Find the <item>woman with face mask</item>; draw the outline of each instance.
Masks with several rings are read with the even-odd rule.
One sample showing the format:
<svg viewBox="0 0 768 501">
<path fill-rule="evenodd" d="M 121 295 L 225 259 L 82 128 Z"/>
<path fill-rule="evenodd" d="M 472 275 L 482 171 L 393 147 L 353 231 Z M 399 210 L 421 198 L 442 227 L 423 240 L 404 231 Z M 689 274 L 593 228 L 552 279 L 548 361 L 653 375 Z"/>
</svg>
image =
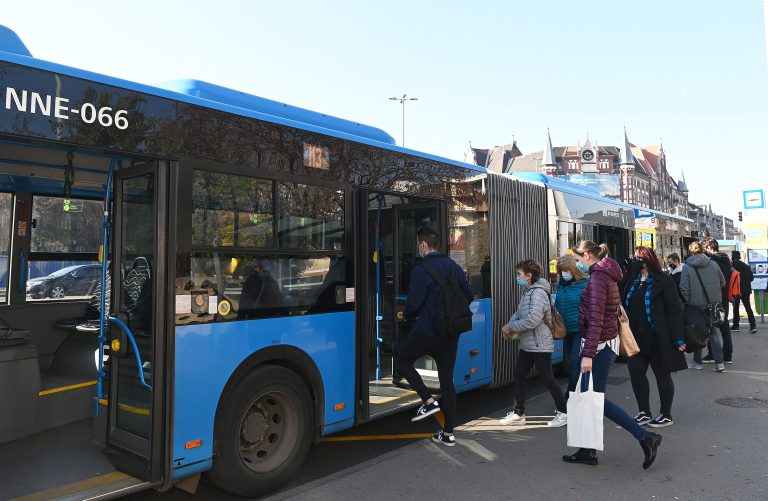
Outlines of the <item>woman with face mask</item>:
<svg viewBox="0 0 768 501">
<path fill-rule="evenodd" d="M 569 392 L 575 390 L 580 369 L 578 361 L 581 348 L 581 337 L 579 333 L 578 317 L 581 295 L 587 284 L 588 276 L 582 269 L 585 265 L 576 262 L 573 255 L 564 255 L 558 259 L 557 268 L 559 278 L 557 284 L 555 300 L 555 306 L 564 320 L 566 327 L 566 337 L 564 341 L 564 353 L 568 361 L 569 383 L 565 394 L 567 399 Z"/>
<path fill-rule="evenodd" d="M 603 244 L 597 245 L 590 241 L 581 241 L 573 250 L 578 261 L 589 267 L 590 276 L 587 286 L 582 294 L 579 312 L 579 325 L 582 341 L 580 371 L 593 380 L 594 391 L 605 393 L 610 368 L 619 351 L 618 320 L 617 316 L 620 302 L 620 296 L 617 283 L 622 279 L 621 265 L 610 257 L 607 245 Z M 639 442 L 644 454 L 643 469 L 649 468 L 655 460 L 662 437 L 658 434 L 646 431 L 628 414 L 619 406 L 606 398 L 604 402 L 604 415 L 633 435 Z M 592 465 L 598 465 L 596 450 L 580 448 L 576 453 L 561 457 L 565 462 Z M 582 378 L 583 389 L 587 387 L 586 378 Z"/>
<path fill-rule="evenodd" d="M 566 403 L 564 396 L 553 375 L 551 357 L 554 350 L 554 341 L 547 322 L 551 322 L 551 304 L 549 283 L 543 276 L 542 266 L 535 260 L 530 259 L 517 264 L 517 284 L 524 288 L 517 311 L 513 314 L 508 324 L 502 328 L 502 334 L 506 340 L 515 338 L 519 339 L 519 349 L 514 370 L 514 409 L 499 421 L 503 425 L 525 425 L 526 379 L 532 367 L 536 367 L 539 376 L 551 393 L 556 408 L 555 417 L 547 424 L 552 427 L 560 427 L 567 424 Z"/>
<path fill-rule="evenodd" d="M 649 248 L 640 246 L 635 249 L 634 261 L 640 271 L 629 287 L 624 303 L 632 331 L 640 349 L 639 353 L 627 360 L 633 389 L 638 405 L 639 412 L 634 419 L 638 424 L 654 427 L 665 427 L 673 424 L 671 412 L 674 390 L 671 372 L 686 369 L 687 363 L 683 354 L 686 346 L 683 338 L 684 328 L 681 303 L 677 287 L 671 277 L 663 272 L 655 253 Z M 650 391 L 647 375 L 649 365 L 653 370 L 657 384 L 661 403 L 660 413 L 654 418 L 651 412 L 649 398 Z"/>
</svg>

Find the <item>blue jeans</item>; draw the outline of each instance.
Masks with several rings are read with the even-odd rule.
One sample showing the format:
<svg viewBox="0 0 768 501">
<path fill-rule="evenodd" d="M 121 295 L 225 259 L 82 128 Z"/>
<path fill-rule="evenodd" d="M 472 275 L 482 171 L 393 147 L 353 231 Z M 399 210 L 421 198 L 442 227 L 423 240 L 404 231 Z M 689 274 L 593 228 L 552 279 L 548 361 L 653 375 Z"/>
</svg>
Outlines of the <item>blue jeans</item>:
<svg viewBox="0 0 768 501">
<path fill-rule="evenodd" d="M 565 393 L 566 399 L 568 396 L 570 391 L 575 391 L 580 369 L 581 336 L 577 333 L 568 333 L 564 341 L 564 352 L 568 358 L 569 364 L 569 379 L 568 386 Z"/>
<path fill-rule="evenodd" d="M 606 398 L 604 402 L 604 415 L 612 421 L 622 427 L 630 433 L 639 441 L 643 440 L 646 435 L 646 431 L 639 425 L 634 420 L 631 416 L 619 406 Z M 607 380 L 610 368 L 617 355 L 611 349 L 606 347 L 597 354 L 593 359 L 592 370 L 591 374 L 594 378 L 593 387 L 596 392 L 606 393 Z M 589 374 L 582 378 L 582 391 L 586 391 L 588 387 Z"/>
<path fill-rule="evenodd" d="M 710 326 L 711 331 L 708 346 L 710 347 L 710 351 L 716 364 L 724 364 L 724 348 L 720 337 L 721 333 L 720 328 L 713 325 Z M 693 356 L 694 362 L 698 364 L 702 364 L 702 350 L 701 349 L 694 351 Z"/>
</svg>

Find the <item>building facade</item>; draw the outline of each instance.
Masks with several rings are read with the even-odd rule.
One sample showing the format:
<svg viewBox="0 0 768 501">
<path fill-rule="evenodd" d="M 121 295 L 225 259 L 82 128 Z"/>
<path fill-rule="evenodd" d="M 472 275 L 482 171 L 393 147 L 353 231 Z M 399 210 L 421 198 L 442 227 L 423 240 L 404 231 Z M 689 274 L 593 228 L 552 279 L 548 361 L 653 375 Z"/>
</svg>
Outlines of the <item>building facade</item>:
<svg viewBox="0 0 768 501">
<path fill-rule="evenodd" d="M 582 145 L 553 147 L 551 137 L 548 130 L 545 149 L 529 154 L 522 154 L 515 143 L 487 150 L 469 147 L 464 161 L 502 172 L 539 172 L 595 188 L 604 196 L 660 211 L 687 217 L 689 213 L 688 189 L 684 180 L 677 181 L 668 173 L 666 156 L 662 144 L 643 147 L 636 146 L 629 141 L 625 129 L 623 147 L 611 146 L 600 146 L 589 139 Z"/>
</svg>

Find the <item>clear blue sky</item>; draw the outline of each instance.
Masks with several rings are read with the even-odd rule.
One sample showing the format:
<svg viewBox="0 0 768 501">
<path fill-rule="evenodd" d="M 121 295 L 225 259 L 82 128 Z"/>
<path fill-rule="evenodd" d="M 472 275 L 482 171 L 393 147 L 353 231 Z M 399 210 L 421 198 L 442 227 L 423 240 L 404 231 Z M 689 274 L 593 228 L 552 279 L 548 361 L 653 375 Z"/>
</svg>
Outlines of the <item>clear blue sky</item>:
<svg viewBox="0 0 768 501">
<path fill-rule="evenodd" d="M 406 108 L 406 146 L 460 160 L 469 142 L 482 147 L 511 142 L 513 133 L 524 153 L 542 149 L 548 125 L 555 144 L 583 142 L 587 133 L 601 145 L 620 144 L 625 123 L 634 144 L 654 144 L 662 137 L 673 177 L 684 171 L 694 203 L 709 203 L 735 220 L 743 188 L 767 188 L 764 150 L 767 134 L 768 89 L 762 7 L 759 0 L 645 0 L 638 2 L 599 0 L 517 0 L 488 2 L 434 1 L 203 1 L 137 0 L 121 2 L 85 1 L 32 1 L 4 6 L 1 22 L 17 32 L 36 57 L 149 84 L 177 78 L 197 78 L 281 101 L 381 127 L 400 140 L 400 106 L 386 98 L 404 93 L 420 98 Z"/>
</svg>

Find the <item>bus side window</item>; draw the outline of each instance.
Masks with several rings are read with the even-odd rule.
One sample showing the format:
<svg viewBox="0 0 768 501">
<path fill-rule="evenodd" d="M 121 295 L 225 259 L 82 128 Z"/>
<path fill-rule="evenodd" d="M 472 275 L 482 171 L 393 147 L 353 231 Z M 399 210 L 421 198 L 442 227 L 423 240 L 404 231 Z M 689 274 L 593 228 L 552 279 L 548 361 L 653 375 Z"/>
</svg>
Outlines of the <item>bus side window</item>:
<svg viewBox="0 0 768 501">
<path fill-rule="evenodd" d="M 27 279 L 27 301 L 72 299 L 77 300 L 88 300 L 94 293 L 100 281 L 98 254 L 101 237 L 102 201 L 34 195 L 32 203 L 32 212 L 31 239 Z"/>
</svg>

